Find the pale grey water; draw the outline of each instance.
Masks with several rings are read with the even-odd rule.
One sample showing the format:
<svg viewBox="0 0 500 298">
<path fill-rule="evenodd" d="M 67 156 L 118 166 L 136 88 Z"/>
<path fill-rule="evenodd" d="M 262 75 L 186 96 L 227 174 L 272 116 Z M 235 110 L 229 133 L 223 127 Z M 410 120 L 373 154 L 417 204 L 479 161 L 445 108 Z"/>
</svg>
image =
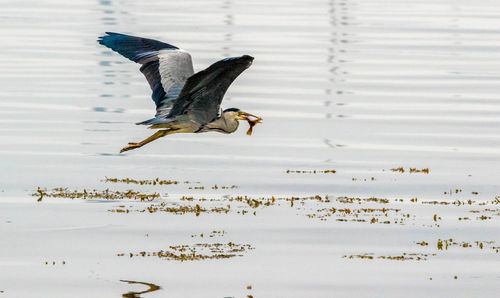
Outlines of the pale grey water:
<svg viewBox="0 0 500 298">
<path fill-rule="evenodd" d="M 500 241 L 498 207 L 490 203 L 500 194 L 499 176 L 500 160 L 500 7 L 496 1 L 385 1 L 381 0 L 347 1 L 77 1 L 4 1 L 0 3 L 0 138 L 0 236 L 0 296 L 19 297 L 118 296 L 135 287 L 118 282 L 122 279 L 156 283 L 164 288 L 143 297 L 374 297 L 431 296 L 496 297 L 500 278 L 499 255 L 491 250 L 458 249 L 441 253 L 434 248 L 437 238 L 464 241 Z M 239 108 L 264 118 L 264 123 L 256 126 L 252 137 L 245 136 L 246 124 L 234 135 L 172 135 L 123 156 L 117 153 L 127 142 L 142 140 L 152 132 L 132 123 L 150 118 L 154 113 L 148 85 L 135 64 L 97 44 L 96 38 L 108 30 L 164 40 L 191 52 L 197 71 L 226 56 L 254 55 L 254 64 L 233 83 L 222 106 Z M 104 177 L 157 178 L 200 181 L 206 190 L 190 190 L 185 186 L 141 186 L 141 191 L 168 193 L 162 200 L 176 200 L 183 195 L 221 197 L 225 195 L 282 196 L 323 195 L 404 199 L 406 203 L 395 206 L 418 217 L 406 226 L 309 219 L 299 210 L 281 207 L 260 210 L 255 218 L 230 215 L 111 214 L 105 210 L 120 203 L 49 200 L 37 204 L 31 194 L 39 187 L 80 189 L 131 188 L 103 183 Z M 191 240 L 189 235 L 216 229 L 228 231 L 225 241 L 249 242 L 256 248 L 241 258 L 178 263 L 153 259 L 117 258 L 119 252 L 154 250 Z M 487 203 L 492 212 L 489 220 L 479 220 L 464 207 L 420 206 L 408 202 L 413 196 L 423 200 L 473 200 Z M 439 254 L 426 261 L 404 261 L 345 259 L 343 255 L 370 253 L 389 256 L 414 251 Z M 336 175 L 286 174 L 286 170 L 336 169 Z M 430 168 L 430 174 L 393 173 L 390 168 Z M 67 260 L 67 266 L 46 267 L 46 260 Z M 211 190 L 213 184 L 240 186 L 231 190 Z M 439 227 L 431 226 L 436 212 L 444 218 Z M 431 242 L 430 247 L 419 247 L 415 241 Z M 442 193 L 457 189 L 464 191 L 451 196 Z M 459 221 L 457 217 L 472 216 L 475 220 Z"/>
</svg>

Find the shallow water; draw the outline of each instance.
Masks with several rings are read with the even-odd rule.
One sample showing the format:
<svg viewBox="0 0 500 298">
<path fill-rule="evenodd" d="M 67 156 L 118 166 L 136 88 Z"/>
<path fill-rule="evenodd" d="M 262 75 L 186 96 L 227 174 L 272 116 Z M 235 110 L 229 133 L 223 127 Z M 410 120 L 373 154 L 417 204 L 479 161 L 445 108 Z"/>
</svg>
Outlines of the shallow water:
<svg viewBox="0 0 500 298">
<path fill-rule="evenodd" d="M 125 279 L 162 287 L 142 297 L 408 297 L 496 297 L 500 276 L 499 247 L 499 197 L 500 139 L 500 42 L 498 35 L 500 8 L 494 1 L 319 1 L 146 1 L 21 1 L 1 3 L 0 134 L 3 140 L 0 153 L 0 297 L 109 297 L 147 290 L 147 286 L 120 282 Z M 248 54 L 256 57 L 253 65 L 232 84 L 222 106 L 240 108 L 265 119 L 249 138 L 244 123 L 236 134 L 171 135 L 125 155 L 117 153 L 127 142 L 142 140 L 152 132 L 132 123 L 150 118 L 154 113 L 149 87 L 135 64 L 97 44 L 95 39 L 107 30 L 156 38 L 176 45 L 192 53 L 195 70 L 201 70 L 220 58 Z M 72 199 L 31 196 L 40 188 L 50 193 L 54 187 L 64 187 L 71 191 L 134 190 L 162 195 L 153 204 L 199 205 L 206 209 L 231 205 L 230 211 L 175 214 L 171 212 L 139 212 L 153 203 L 138 200 Z M 128 257 L 129 253 L 168 251 L 169 246 L 232 242 L 253 247 L 233 258 L 180 261 L 152 257 Z M 142 185 L 104 182 L 106 178 L 171 179 L 182 183 L 171 185 Z M 239 195 L 266 201 L 274 195 L 276 203 L 256 206 L 229 200 Z M 411 254 L 428 255 L 425 260 L 389 260 L 383 257 Z M 386 198 L 388 203 L 364 201 L 345 202 L 339 197 Z M 458 244 L 439 249 L 439 241 L 451 239 Z M 320 195 L 323 201 L 289 199 Z M 400 211 L 358 211 L 362 209 L 392 208 Z M 409 168 L 429 169 L 429 173 L 409 173 Z M 225 231 L 223 236 L 206 237 L 213 231 Z M 181 200 L 182 196 L 193 196 L 193 201 Z M 405 173 L 390 170 L 403 166 Z M 318 171 L 314 173 L 294 173 L 289 171 Z M 336 170 L 333 175 L 319 170 Z"/>
</svg>

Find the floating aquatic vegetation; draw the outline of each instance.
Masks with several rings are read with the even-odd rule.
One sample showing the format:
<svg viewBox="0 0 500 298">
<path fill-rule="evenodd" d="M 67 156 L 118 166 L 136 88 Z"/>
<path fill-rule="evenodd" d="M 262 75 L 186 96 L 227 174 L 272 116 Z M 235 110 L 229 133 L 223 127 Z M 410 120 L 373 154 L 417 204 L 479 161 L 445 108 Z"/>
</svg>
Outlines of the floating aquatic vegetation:
<svg viewBox="0 0 500 298">
<path fill-rule="evenodd" d="M 187 181 L 181 182 L 173 180 L 165 180 L 158 178 L 150 180 L 138 180 L 130 178 L 111 178 L 105 177 L 105 178 L 104 182 L 109 183 L 121 183 L 126 184 L 147 185 L 167 185 L 185 183 L 183 184 L 198 183 L 200 182 L 193 182 Z"/>
<path fill-rule="evenodd" d="M 84 199 L 82 200 L 93 199 L 118 200 L 127 199 L 145 201 L 151 201 L 155 199 L 161 197 L 159 193 L 148 194 L 137 191 L 132 190 L 122 191 L 117 191 L 108 189 L 102 190 L 95 190 L 97 189 L 89 190 L 85 189 L 81 190 L 72 190 L 65 188 L 60 187 L 49 190 L 38 187 L 37 191 L 31 195 L 35 197 L 40 197 L 36 200 L 39 202 L 45 197 L 59 198 L 74 199 Z"/>
<path fill-rule="evenodd" d="M 339 197 L 335 200 L 341 203 L 356 203 L 360 204 L 365 203 L 374 203 L 387 204 L 389 203 L 389 199 L 384 198 L 380 198 L 372 197 L 368 198 L 350 197 Z"/>
<path fill-rule="evenodd" d="M 227 233 L 223 230 L 220 231 L 214 230 L 207 235 L 203 235 L 205 234 L 203 233 L 196 235 L 191 235 L 192 239 L 194 237 L 200 237 L 202 238 L 206 236 L 206 237 L 210 238 L 217 237 L 221 237 L 225 235 Z"/>
<path fill-rule="evenodd" d="M 330 217 L 334 217 L 336 221 L 347 222 L 349 221 L 354 222 L 367 222 L 372 224 L 376 223 L 383 224 L 404 224 L 407 219 L 410 218 L 410 214 L 401 214 L 400 217 L 396 217 L 396 213 L 400 213 L 400 209 L 392 208 L 338 208 L 332 207 L 330 208 L 324 208 L 316 210 L 315 212 L 306 214 L 309 218 L 317 218 L 321 220 L 325 220 Z"/>
<path fill-rule="evenodd" d="M 375 181 L 376 179 L 376 178 L 372 176 L 373 177 L 367 178 L 358 178 L 354 177 L 353 176 L 352 181 Z"/>
<path fill-rule="evenodd" d="M 227 186 L 219 186 L 215 184 L 215 185 L 210 188 L 214 190 L 223 189 L 225 190 L 230 189 L 236 189 L 239 187 L 235 185 Z M 193 189 L 202 190 L 206 188 L 203 186 L 196 186 L 192 187 L 189 187 L 189 189 Z"/>
<path fill-rule="evenodd" d="M 436 243 L 436 246 L 438 250 L 443 251 L 447 250 L 452 247 L 465 248 L 478 248 L 480 249 L 489 248 L 495 251 L 495 253 L 498 253 L 500 247 L 496 246 L 494 246 L 495 242 L 496 241 L 475 241 L 471 243 L 470 242 L 462 241 L 457 241 L 451 238 L 447 239 L 438 239 Z"/>
<path fill-rule="evenodd" d="M 280 203 L 286 203 L 290 204 L 290 207 L 298 207 L 295 203 L 299 202 L 300 206 L 304 206 L 306 201 L 313 201 L 326 203 L 330 202 L 328 196 L 323 197 L 316 195 L 317 196 L 305 197 L 295 197 L 275 198 L 274 196 L 270 197 L 253 198 L 246 196 L 239 196 L 226 198 L 216 199 L 197 198 L 190 196 L 182 196 L 179 200 L 190 202 L 198 202 L 198 204 L 182 205 L 175 203 L 167 202 L 155 203 L 148 206 L 137 209 L 128 209 L 123 206 L 119 206 L 116 208 L 110 209 L 107 211 L 120 213 L 141 212 L 147 212 L 151 213 L 158 212 L 165 212 L 178 214 L 195 213 L 197 216 L 202 213 L 229 213 L 231 210 L 241 215 L 250 214 L 256 215 L 256 211 L 250 211 L 245 208 L 250 208 L 255 209 L 264 206 L 280 205 Z M 211 202 L 218 203 L 218 206 L 205 207 L 201 202 Z"/>
<path fill-rule="evenodd" d="M 392 168 L 391 171 L 395 172 L 399 172 L 404 173 L 405 171 L 403 167 L 400 167 L 396 168 Z"/>
<path fill-rule="evenodd" d="M 421 261 L 428 260 L 428 258 L 432 256 L 436 256 L 436 254 L 435 253 L 431 254 L 419 253 L 403 253 L 400 255 L 380 255 L 376 256 L 372 253 L 366 253 L 364 254 L 349 255 L 345 255 L 341 258 L 356 259 L 370 259 L 368 260 L 379 259 L 391 260 L 402 261 L 412 260 Z"/>
<path fill-rule="evenodd" d="M 462 201 L 461 200 L 449 201 L 439 201 L 433 200 L 435 201 L 421 201 L 421 204 L 443 205 L 454 205 L 458 206 L 465 205 L 473 205 L 477 202 L 473 200 Z"/>
<path fill-rule="evenodd" d="M 189 189 L 203 190 L 206 188 L 203 186 L 193 186 L 195 187 L 191 186 L 190 185 Z"/>
<path fill-rule="evenodd" d="M 299 210 L 303 210 L 306 216 L 310 218 L 316 218 L 321 220 L 325 220 L 330 217 L 334 217 L 338 221 L 344 221 L 361 222 L 385 224 L 404 224 L 409 220 L 414 220 L 415 216 L 412 216 L 408 213 L 402 213 L 400 208 L 391 208 L 387 207 L 379 208 L 368 206 L 364 208 L 347 208 L 331 205 L 335 201 L 342 204 L 390 204 L 389 199 L 372 197 L 367 198 L 339 197 L 333 200 L 326 196 L 315 195 L 307 197 L 264 197 L 254 198 L 247 196 L 239 196 L 217 199 L 196 198 L 183 196 L 180 200 L 193 202 L 196 201 L 200 203 L 204 201 L 219 202 L 229 202 L 224 208 L 227 214 L 231 210 L 243 215 L 248 214 L 256 215 L 256 211 L 249 211 L 247 208 L 255 209 L 272 206 L 280 206 L 286 203 L 291 207 Z M 328 204 L 328 207 L 323 207 L 324 204 Z M 216 210 L 218 213 L 222 210 Z"/>
<path fill-rule="evenodd" d="M 127 256 L 131 258 L 136 257 L 157 257 L 164 260 L 185 261 L 193 261 L 211 259 L 224 259 L 242 256 L 247 252 L 254 249 L 250 244 L 238 244 L 231 242 L 226 243 L 199 243 L 191 245 L 181 245 L 169 246 L 167 249 L 153 252 L 148 252 L 144 251 L 136 253 L 119 253 L 118 256 Z"/>
<path fill-rule="evenodd" d="M 273 197 L 275 196 L 268 197 L 252 198 L 248 196 L 241 196 L 231 197 L 226 201 L 234 202 L 232 201 L 238 202 L 246 203 L 249 207 L 256 208 L 260 206 L 269 206 L 277 204 L 281 202 L 290 202 L 290 206 L 293 207 L 294 202 L 304 202 L 308 201 L 327 202 L 331 202 L 328 196 L 323 197 L 318 195 L 313 196 L 303 197 L 293 197 L 295 196 L 287 197 Z"/>
<path fill-rule="evenodd" d="M 58 263 L 60 263 L 55 261 L 51 261 L 49 262 L 50 261 L 45 261 L 45 265 L 49 265 L 50 264 L 54 266 Z M 65 265 L 66 263 L 67 262 L 63 260 L 61 263 L 60 261 L 61 265 Z"/>
<path fill-rule="evenodd" d="M 142 297 L 139 295 L 143 294 L 153 292 L 161 289 L 161 287 L 151 283 L 135 281 L 125 280 L 120 280 L 121 282 L 125 282 L 129 284 L 137 284 L 144 285 L 148 286 L 148 289 L 144 291 L 135 292 L 133 291 L 128 292 L 123 294 L 122 297 L 125 298 L 138 298 Z"/>
<path fill-rule="evenodd" d="M 129 209 L 122 207 L 108 209 L 109 212 L 123 213 L 138 212 L 145 212 L 149 213 L 164 212 L 176 214 L 183 214 L 192 213 L 198 216 L 202 213 L 228 213 L 230 210 L 230 204 L 225 207 L 203 207 L 198 204 L 194 205 L 181 205 L 168 203 L 164 202 L 161 202 L 157 204 L 152 204 L 148 206 L 143 208 L 133 209 Z"/>
<path fill-rule="evenodd" d="M 462 192 L 462 189 L 458 189 L 452 190 L 450 189 L 449 191 L 445 191 L 444 194 L 445 195 L 450 195 L 450 197 L 453 193 L 458 194 Z"/>
<path fill-rule="evenodd" d="M 427 168 L 418 169 L 416 168 L 409 168 L 409 170 L 406 170 L 410 173 L 422 173 L 429 174 L 429 169 Z M 404 168 L 403 167 L 399 167 L 397 168 L 391 168 L 390 170 L 394 172 L 406 173 L 404 172 L 406 172 Z"/>
<path fill-rule="evenodd" d="M 418 169 L 414 168 L 410 168 L 409 172 L 412 173 L 422 173 L 429 174 L 429 170 L 428 168 Z"/>
<path fill-rule="evenodd" d="M 190 196 L 191 197 L 183 196 L 180 199 L 180 200 L 185 201 L 207 201 L 207 199 L 203 198 L 197 198 L 195 199 L 194 197 Z"/>
<path fill-rule="evenodd" d="M 213 188 L 212 189 L 216 190 L 220 188 L 221 189 L 235 189 L 239 187 L 235 185 L 227 186 L 219 186 L 215 185 L 211 187 Z"/>
<path fill-rule="evenodd" d="M 336 170 L 298 170 L 289 170 L 289 169 L 285 171 L 288 174 L 335 174 L 336 172 Z"/>
</svg>

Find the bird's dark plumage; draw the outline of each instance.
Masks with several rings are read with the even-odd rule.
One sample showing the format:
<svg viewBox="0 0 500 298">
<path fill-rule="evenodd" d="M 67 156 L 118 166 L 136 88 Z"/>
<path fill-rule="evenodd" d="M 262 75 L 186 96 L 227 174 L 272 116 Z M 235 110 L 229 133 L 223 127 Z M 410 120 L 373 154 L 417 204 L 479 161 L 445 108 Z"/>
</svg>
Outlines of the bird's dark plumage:
<svg viewBox="0 0 500 298">
<path fill-rule="evenodd" d="M 203 124 L 208 123 L 218 116 L 222 100 L 229 86 L 236 78 L 240 74 L 252 64 L 253 57 L 245 55 L 240 57 L 236 57 L 229 59 L 224 59 L 213 64 L 206 69 L 195 74 L 188 79 L 169 113 L 168 117 L 172 117 L 186 112 L 194 114 L 199 122 Z"/>
<path fill-rule="evenodd" d="M 103 45 L 114 50 L 115 51 L 134 62 L 141 63 L 141 60 L 153 55 L 155 51 L 158 51 L 164 49 L 178 49 L 178 47 L 162 42 L 156 40 L 132 36 L 129 35 L 111 32 L 106 32 L 106 35 L 99 37 L 98 42 Z"/>
</svg>

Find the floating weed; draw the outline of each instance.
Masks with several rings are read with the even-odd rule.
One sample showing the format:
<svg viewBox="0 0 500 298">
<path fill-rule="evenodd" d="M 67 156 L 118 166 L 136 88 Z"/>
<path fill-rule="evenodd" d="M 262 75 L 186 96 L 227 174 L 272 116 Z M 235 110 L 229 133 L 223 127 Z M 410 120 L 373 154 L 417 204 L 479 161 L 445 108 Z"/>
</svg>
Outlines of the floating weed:
<svg viewBox="0 0 500 298">
<path fill-rule="evenodd" d="M 346 221 L 386 224 L 403 224 L 410 219 L 414 220 L 415 217 L 407 213 L 400 213 L 401 209 L 384 207 L 380 208 L 370 206 L 359 208 L 336 206 L 332 205 L 336 202 L 342 204 L 369 204 L 384 205 L 390 203 L 389 199 L 372 197 L 367 198 L 349 197 L 340 197 L 333 199 L 327 196 L 321 196 L 317 195 L 306 197 L 262 197 L 254 198 L 247 196 L 237 196 L 219 199 L 209 199 L 182 196 L 181 201 L 198 202 L 206 201 L 217 202 L 227 202 L 223 209 L 207 210 L 211 212 L 227 213 L 232 210 L 232 211 L 242 215 L 251 214 L 256 215 L 256 211 L 251 211 L 247 208 L 254 209 L 265 208 L 265 207 L 287 205 L 298 210 L 304 210 L 307 217 L 325 220 L 331 217 L 338 221 L 348 222 Z M 201 213 L 205 211 L 202 207 Z"/>
<path fill-rule="evenodd" d="M 347 256 L 347 255 L 342 256 L 342 258 L 346 258 L 353 259 L 357 258 L 358 259 L 374 259 L 374 257 L 372 253 L 366 253 L 364 254 L 351 255 Z"/>
<path fill-rule="evenodd" d="M 368 198 L 350 197 L 339 197 L 335 200 L 341 203 L 356 203 L 360 204 L 365 203 L 371 203 L 388 204 L 389 202 L 389 200 L 384 198 L 380 198 L 372 197 Z"/>
<path fill-rule="evenodd" d="M 225 207 L 208 207 L 210 208 L 203 207 L 198 204 L 194 205 L 183 205 L 171 204 L 163 202 L 156 204 L 152 204 L 144 208 L 134 209 L 128 209 L 119 207 L 107 210 L 110 212 L 122 213 L 139 212 L 151 213 L 162 212 L 177 214 L 186 214 L 190 213 L 194 214 L 198 216 L 202 213 L 228 213 L 230 210 L 230 204 Z"/>
<path fill-rule="evenodd" d="M 316 212 L 311 214 L 305 214 L 310 218 L 316 218 L 324 220 L 329 217 L 335 217 L 335 220 L 339 221 L 343 221 L 368 222 L 372 224 L 376 223 L 387 224 L 394 223 L 403 224 L 405 220 L 410 215 L 402 215 L 399 221 L 393 214 L 400 212 L 400 209 L 392 208 L 338 208 L 332 207 L 330 208 L 324 208 L 316 210 Z M 391 222 L 390 218 L 394 220 L 394 222 Z"/>
<path fill-rule="evenodd" d="M 393 256 L 389 255 L 388 256 L 382 255 L 376 256 L 372 253 L 367 253 L 363 254 L 349 255 L 345 255 L 341 258 L 356 259 L 366 259 L 370 260 L 377 259 L 391 260 L 402 261 L 412 260 L 421 261 L 427 260 L 431 256 L 435 256 L 436 254 L 414 253 L 402 253 L 401 255 L 397 255 Z"/>
<path fill-rule="evenodd" d="M 298 170 L 291 170 L 289 169 L 285 171 L 288 174 L 335 174 L 336 172 L 336 170 Z"/>
<path fill-rule="evenodd" d="M 375 181 L 376 179 L 376 178 L 372 176 L 373 177 L 367 178 L 358 178 L 354 177 L 353 176 L 352 181 Z"/>
<path fill-rule="evenodd" d="M 441 251 L 445 251 L 452 247 L 461 248 L 477 248 L 481 250 L 484 248 L 489 248 L 495 251 L 495 253 L 498 253 L 498 248 L 499 247 L 495 246 L 494 247 L 495 241 L 475 241 L 471 243 L 470 242 L 462 241 L 455 241 L 454 239 L 451 238 L 447 239 L 438 239 L 436 243 L 436 248 Z"/>
<path fill-rule="evenodd" d="M 458 206 L 467 205 L 473 205 L 477 202 L 473 200 L 465 200 L 445 201 L 439 201 L 433 200 L 435 201 L 421 201 L 421 204 L 443 205 L 454 205 Z"/>
<path fill-rule="evenodd" d="M 206 188 L 203 186 L 193 186 L 195 187 L 190 186 L 188 189 L 203 190 Z"/>
<path fill-rule="evenodd" d="M 171 180 L 165 180 L 158 178 L 150 180 L 140 180 L 129 178 L 111 178 L 105 177 L 105 178 L 104 182 L 109 183 L 121 183 L 126 184 L 147 185 L 164 185 L 179 184 L 182 182 Z M 195 182 L 185 181 L 184 184 L 196 183 L 200 183 L 199 182 Z"/>
<path fill-rule="evenodd" d="M 378 259 L 396 260 L 400 261 L 413 260 L 421 261 L 422 260 L 427 260 L 431 256 L 436 256 L 436 254 L 435 253 L 431 254 L 419 253 L 403 253 L 402 255 L 392 256 L 378 256 Z"/>
<path fill-rule="evenodd" d="M 155 199 L 160 197 L 160 194 L 156 193 L 151 194 L 143 193 L 136 191 L 132 190 L 122 191 L 116 191 L 108 189 L 102 190 L 95 190 L 97 189 L 89 190 L 85 189 L 81 190 L 70 190 L 67 188 L 58 187 L 60 188 L 54 188 L 51 190 L 42 189 L 38 187 L 37 191 L 31 195 L 35 197 L 40 197 L 36 200 L 39 202 L 45 197 L 59 198 L 74 199 L 84 199 L 82 200 L 93 199 L 118 200 L 127 199 L 145 201 L 152 201 Z"/>
<path fill-rule="evenodd" d="M 462 189 L 454 189 L 456 190 L 452 190 L 444 191 L 443 194 L 445 195 L 449 195 L 451 196 L 453 194 L 458 194 L 462 192 Z"/>
<path fill-rule="evenodd" d="M 231 242 L 226 243 L 201 243 L 190 245 L 181 245 L 169 246 L 167 249 L 154 252 L 148 252 L 144 251 L 136 253 L 120 253 L 116 256 L 127 256 L 131 258 L 136 257 L 157 257 L 164 260 L 185 261 L 194 261 L 212 259 L 224 259 L 242 256 L 250 250 L 255 249 L 249 244 L 238 244 Z"/>
<path fill-rule="evenodd" d="M 202 234 L 204 233 L 191 235 L 192 239 L 194 237 L 199 237 L 204 238 L 202 237 L 207 236 L 209 238 L 217 237 L 221 237 L 225 235 L 227 233 L 223 230 L 219 231 L 215 230 L 214 230 L 207 235 Z"/>
<path fill-rule="evenodd" d="M 44 264 L 46 265 L 50 265 L 54 266 L 60 263 L 62 265 L 66 265 L 66 261 L 62 260 L 64 261 L 59 262 L 53 261 L 45 261 Z"/>
<path fill-rule="evenodd" d="M 235 185 L 227 186 L 217 186 L 216 183 L 213 187 L 212 185 L 212 189 L 216 190 L 220 188 L 221 189 L 235 189 L 239 187 Z"/>
<path fill-rule="evenodd" d="M 422 173 L 429 174 L 429 169 L 427 168 L 420 169 L 414 168 L 410 168 L 409 172 L 412 173 Z"/>
<path fill-rule="evenodd" d="M 427 168 L 418 169 L 416 168 L 409 168 L 408 172 L 411 173 L 422 173 L 429 174 L 429 169 Z M 404 168 L 403 167 L 399 167 L 397 168 L 391 168 L 390 170 L 394 172 L 406 173 L 404 172 L 406 172 Z"/>
<path fill-rule="evenodd" d="M 400 167 L 396 168 L 392 168 L 391 171 L 395 172 L 399 172 L 404 173 L 405 171 L 403 167 Z"/>
</svg>

